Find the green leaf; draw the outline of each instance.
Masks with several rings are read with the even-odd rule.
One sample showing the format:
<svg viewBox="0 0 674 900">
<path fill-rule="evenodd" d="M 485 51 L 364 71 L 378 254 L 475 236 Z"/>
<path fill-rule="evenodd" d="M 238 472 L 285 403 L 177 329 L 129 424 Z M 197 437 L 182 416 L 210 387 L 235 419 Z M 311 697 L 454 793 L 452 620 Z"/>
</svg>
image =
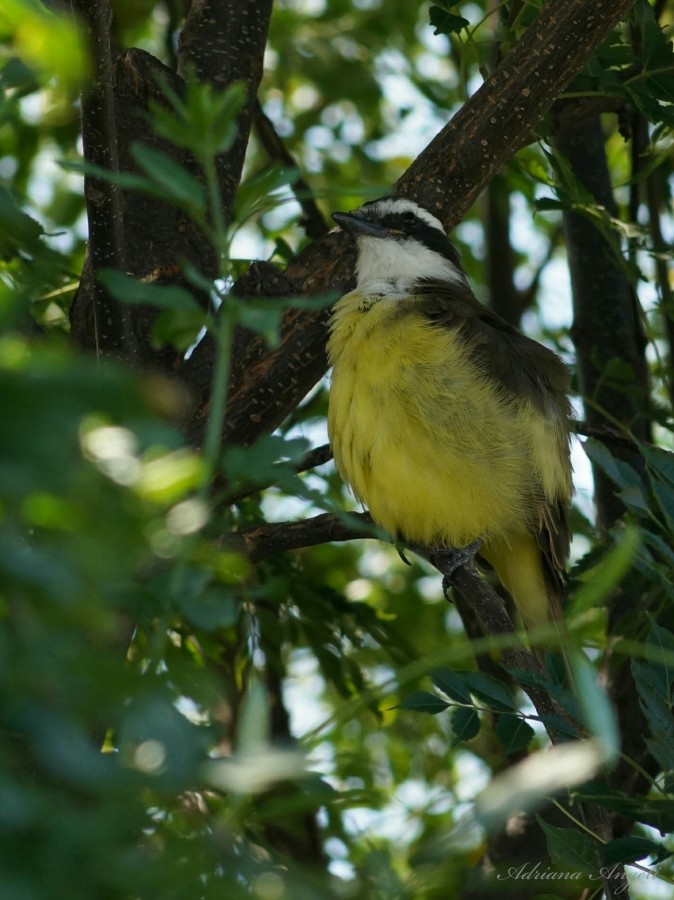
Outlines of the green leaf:
<svg viewBox="0 0 674 900">
<path fill-rule="evenodd" d="M 669 566 L 670 570 L 674 570 L 674 551 L 668 542 L 659 535 L 646 528 L 642 527 L 641 532 L 644 541 L 654 550 L 658 553 L 662 561 Z"/>
<path fill-rule="evenodd" d="M 629 485 L 616 493 L 627 509 L 632 511 L 641 516 L 646 516 L 649 512 L 649 508 L 648 499 L 641 487 L 634 485 Z"/>
<path fill-rule="evenodd" d="M 478 712 L 473 708 L 456 708 L 451 716 L 452 738 L 452 746 L 456 746 L 458 743 L 468 741 L 478 734 L 481 726 L 481 724 Z"/>
<path fill-rule="evenodd" d="M 98 279 L 114 299 L 124 303 L 135 304 L 149 304 L 162 309 L 173 309 L 202 312 L 200 307 L 190 292 L 184 288 L 173 285 L 160 285 L 145 283 L 114 269 L 104 268 L 98 271 Z"/>
<path fill-rule="evenodd" d="M 580 731 L 565 719 L 557 714 L 551 713 L 541 715 L 541 721 L 545 728 L 554 732 L 561 737 L 573 739 L 577 739 L 581 736 Z"/>
<path fill-rule="evenodd" d="M 97 165 L 88 161 L 75 161 L 67 160 L 60 163 L 63 170 L 85 174 L 116 185 L 125 189 L 139 191 L 163 198 L 166 194 L 157 184 L 145 177 L 135 172 L 121 171 L 113 171 Z"/>
<path fill-rule="evenodd" d="M 237 192 L 235 204 L 235 217 L 238 222 L 243 222 L 251 216 L 272 208 L 277 205 L 281 198 L 278 194 L 279 190 L 292 184 L 299 176 L 299 169 L 274 165 L 267 168 L 242 182 Z"/>
<path fill-rule="evenodd" d="M 670 855 L 670 851 L 659 843 L 647 838 L 633 836 L 633 837 L 618 838 L 610 841 L 601 848 L 602 860 L 605 866 L 611 866 L 631 863 L 649 856 L 654 856 L 659 860 Z"/>
<path fill-rule="evenodd" d="M 295 257 L 295 252 L 287 240 L 280 236 L 274 238 L 275 250 L 275 255 L 286 265 L 290 263 Z"/>
<path fill-rule="evenodd" d="M 205 461 L 196 453 L 185 448 L 181 448 L 175 451 L 152 457 L 143 461 L 137 479 L 134 484 L 134 490 L 146 500 L 161 505 L 173 503 L 185 496 L 188 492 L 200 486 L 206 473 Z"/>
<path fill-rule="evenodd" d="M 434 28 L 434 35 L 444 34 L 447 35 L 454 33 L 458 34 L 462 30 L 469 26 L 470 22 L 462 16 L 450 13 L 438 6 L 431 6 L 429 13 L 430 23 Z"/>
<path fill-rule="evenodd" d="M 614 709 L 604 690 L 600 687 L 596 671 L 581 652 L 573 652 L 568 655 L 572 677 L 581 710 L 582 719 L 588 730 L 602 746 L 606 761 L 610 763 L 615 761 L 619 753 L 620 741 L 617 721 Z"/>
<path fill-rule="evenodd" d="M 184 602 L 179 601 L 179 605 L 187 619 L 194 627 L 208 631 L 216 631 L 234 625 L 238 618 L 239 608 L 233 595 L 220 587 L 210 587 Z"/>
<path fill-rule="evenodd" d="M 195 82 L 190 85 L 190 89 L 194 86 L 201 101 L 191 105 L 191 91 L 188 94 L 188 110 L 196 109 L 195 122 L 196 127 L 209 128 L 209 134 L 216 155 L 226 152 L 233 143 L 238 132 L 238 114 L 245 104 L 248 96 L 247 86 L 245 82 L 233 82 L 223 91 L 211 90 L 211 84 Z"/>
<path fill-rule="evenodd" d="M 157 348 L 166 345 L 174 346 L 179 352 L 184 352 L 195 343 L 202 329 L 206 327 L 209 321 L 205 313 L 198 309 L 188 309 L 177 308 L 163 310 L 152 325 L 152 338 L 153 346 Z"/>
<path fill-rule="evenodd" d="M 25 64 L 23 60 L 16 56 L 7 59 L 0 71 L 0 84 L 5 88 L 12 88 L 28 86 L 35 82 L 35 72 Z"/>
<path fill-rule="evenodd" d="M 632 671 L 639 698 L 640 706 L 648 724 L 651 736 L 646 743 L 654 757 L 665 770 L 674 770 L 674 717 L 672 713 L 673 700 L 674 669 L 666 658 L 661 662 L 632 659 Z M 648 645 L 660 647 L 671 656 L 674 649 L 674 636 L 651 620 L 651 633 L 647 641 Z"/>
<path fill-rule="evenodd" d="M 570 617 L 577 616 L 588 609 L 602 605 L 614 589 L 632 569 L 635 556 L 639 548 L 641 540 L 640 529 L 629 524 L 625 529 L 613 531 L 614 545 L 599 562 L 580 576 L 581 585 L 576 592 L 570 605 Z"/>
<path fill-rule="evenodd" d="M 642 56 L 643 66 L 646 71 L 653 69 L 670 69 L 674 63 L 674 55 L 671 42 L 666 36 L 661 26 L 655 17 L 653 9 L 646 0 L 638 0 L 633 10 L 640 30 L 642 46 Z"/>
<path fill-rule="evenodd" d="M 674 488 L 674 453 L 663 448 L 641 444 L 640 447 L 640 452 L 646 462 L 648 468 L 650 473 L 665 481 Z"/>
<path fill-rule="evenodd" d="M 14 256 L 14 247 L 24 247 L 31 248 L 35 246 L 43 232 L 42 226 L 30 216 L 22 211 L 5 188 L 0 185 L 0 258 Z"/>
<path fill-rule="evenodd" d="M 550 825 L 541 818 L 536 816 L 538 823 L 545 835 L 548 853 L 554 865 L 559 869 L 588 874 L 596 874 L 598 867 L 598 854 L 600 845 L 585 832 L 570 828 L 562 828 Z"/>
<path fill-rule="evenodd" d="M 449 704 L 430 692 L 420 691 L 413 691 L 399 704 L 398 708 L 411 710 L 429 713 L 434 715 L 441 712 L 449 708 Z"/>
<path fill-rule="evenodd" d="M 665 517 L 667 527 L 670 531 L 674 529 L 674 489 L 665 482 L 655 479 L 652 482 L 653 493 L 660 508 Z"/>
<path fill-rule="evenodd" d="M 302 437 L 286 438 L 279 434 L 265 435 L 254 444 L 244 448 L 233 445 L 226 448 L 222 457 L 222 467 L 228 481 L 239 490 L 245 485 L 278 485 L 291 491 L 297 490 L 298 479 L 294 468 L 305 455 L 310 445 L 308 440 Z"/>
<path fill-rule="evenodd" d="M 550 677 L 548 673 L 530 671 L 515 667 L 503 666 L 501 667 L 526 691 L 529 686 L 545 691 L 558 702 L 561 707 L 574 719 L 579 720 L 580 712 L 576 697 L 562 684 Z M 567 722 L 563 733 L 573 737 L 580 737 L 579 731 L 574 731 Z"/>
<path fill-rule="evenodd" d="M 565 210 L 569 208 L 569 204 L 560 201 L 560 200 L 547 197 L 543 197 L 535 200 L 534 205 L 537 210 L 542 212 L 549 211 L 554 211 Z"/>
<path fill-rule="evenodd" d="M 573 792 L 576 796 L 602 806 L 623 816 L 635 822 L 641 822 L 659 830 L 663 833 L 674 831 L 674 800 L 657 797 L 643 798 L 627 797 L 623 792 L 609 788 L 605 785 L 590 783 Z"/>
<path fill-rule="evenodd" d="M 139 143 L 133 143 L 131 147 L 131 154 L 149 180 L 155 183 L 163 192 L 167 200 L 188 210 L 202 214 L 206 212 L 206 201 L 204 189 L 201 183 L 189 172 L 165 153 Z"/>
<path fill-rule="evenodd" d="M 470 690 L 464 679 L 465 672 L 455 671 L 443 668 L 433 670 L 431 674 L 434 685 L 449 697 L 458 702 L 468 704 L 472 703 Z"/>
<path fill-rule="evenodd" d="M 670 584 L 669 575 L 662 565 L 658 564 L 646 543 L 642 543 L 638 548 L 634 558 L 634 569 L 646 576 L 647 579 L 660 587 L 664 594 L 674 600 L 674 585 Z"/>
<path fill-rule="evenodd" d="M 665 677 L 670 686 L 674 681 L 674 634 L 670 631 L 658 624 L 649 613 L 650 634 L 648 640 L 649 644 L 662 648 L 662 658 L 659 662 L 665 670 Z"/>
<path fill-rule="evenodd" d="M 535 734 L 534 729 L 520 716 L 504 714 L 498 716 L 495 724 L 494 731 L 506 754 L 511 755 L 527 748 Z"/>
<path fill-rule="evenodd" d="M 510 693 L 503 683 L 491 676 L 481 672 L 466 672 L 464 676 L 465 682 L 471 693 L 475 695 L 492 710 L 509 712 L 515 710 L 517 706 Z"/>
<path fill-rule="evenodd" d="M 167 82 L 160 80 L 160 85 L 172 108 L 168 109 L 155 103 L 150 103 L 154 130 L 160 135 L 167 138 L 177 145 L 186 147 L 201 161 L 210 163 L 217 154 L 225 152 L 232 144 L 238 131 L 237 116 L 246 101 L 247 95 L 246 86 L 240 82 L 231 83 L 225 90 L 215 89 L 211 83 L 199 81 L 193 71 L 187 74 L 187 85 L 184 96 L 179 96 Z"/>
<path fill-rule="evenodd" d="M 591 462 L 600 468 L 619 488 L 633 487 L 645 495 L 645 488 L 641 478 L 634 468 L 627 463 L 614 457 L 603 443 L 593 438 L 589 438 L 582 443 L 584 450 Z"/>
<path fill-rule="evenodd" d="M 263 299 L 253 298 L 237 303 L 237 312 L 239 324 L 263 336 L 269 346 L 273 348 L 277 346 L 279 341 L 279 331 L 284 312 L 283 305 L 277 302 L 267 302 Z"/>
<path fill-rule="evenodd" d="M 240 710 L 236 735 L 236 753 L 242 755 L 261 750 L 269 744 L 270 734 L 270 704 L 267 690 L 255 671 L 253 669 L 250 674 Z"/>
</svg>

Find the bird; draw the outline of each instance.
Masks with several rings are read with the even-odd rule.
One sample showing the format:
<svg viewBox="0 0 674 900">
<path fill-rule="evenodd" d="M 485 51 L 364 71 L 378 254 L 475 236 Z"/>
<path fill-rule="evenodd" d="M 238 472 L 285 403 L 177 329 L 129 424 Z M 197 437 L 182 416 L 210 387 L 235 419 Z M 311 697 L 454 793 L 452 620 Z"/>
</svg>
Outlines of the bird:
<svg viewBox="0 0 674 900">
<path fill-rule="evenodd" d="M 560 619 L 564 573 L 569 554 L 572 471 L 570 456 L 571 413 L 569 371 L 557 354 L 523 334 L 477 299 L 461 266 L 459 255 L 438 218 L 418 203 L 398 195 L 368 202 L 353 212 L 333 212 L 333 219 L 356 243 L 356 287 L 334 303 L 326 352 L 332 369 L 328 408 L 328 433 L 337 470 L 374 522 L 399 544 L 436 551 L 468 551 L 458 562 L 474 557 L 491 568 L 511 596 L 527 632 Z"/>
</svg>

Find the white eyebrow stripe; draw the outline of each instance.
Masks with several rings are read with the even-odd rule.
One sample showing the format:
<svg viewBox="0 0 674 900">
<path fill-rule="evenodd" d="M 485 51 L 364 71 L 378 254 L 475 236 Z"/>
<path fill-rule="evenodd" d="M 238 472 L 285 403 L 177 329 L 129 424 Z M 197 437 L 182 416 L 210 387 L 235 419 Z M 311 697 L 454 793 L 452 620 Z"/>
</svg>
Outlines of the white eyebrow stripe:
<svg viewBox="0 0 674 900">
<path fill-rule="evenodd" d="M 368 213 L 372 212 L 379 217 L 388 213 L 399 213 L 410 212 L 416 215 L 429 225 L 445 234 L 445 230 L 441 222 L 427 210 L 420 206 L 415 202 L 406 198 L 387 198 L 368 205 Z"/>
</svg>

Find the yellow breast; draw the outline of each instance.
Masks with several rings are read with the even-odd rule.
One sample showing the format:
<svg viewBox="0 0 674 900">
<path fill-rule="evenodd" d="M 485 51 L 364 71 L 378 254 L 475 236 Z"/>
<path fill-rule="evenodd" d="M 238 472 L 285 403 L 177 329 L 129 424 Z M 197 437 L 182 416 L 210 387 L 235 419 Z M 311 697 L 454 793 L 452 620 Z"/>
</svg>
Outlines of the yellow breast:
<svg viewBox="0 0 674 900">
<path fill-rule="evenodd" d="M 341 299 L 335 309 L 328 351 L 333 370 L 328 422 L 330 438 L 338 470 L 377 523 L 393 535 L 427 545 L 464 546 L 477 538 L 489 539 L 524 530 L 537 516 L 546 496 L 551 499 L 558 492 L 560 467 L 559 435 L 545 425 L 542 415 L 525 402 L 518 403 L 476 367 L 458 330 L 433 325 L 407 301 L 402 308 L 400 298 L 384 297 L 365 309 L 362 296 L 354 292 Z"/>
</svg>

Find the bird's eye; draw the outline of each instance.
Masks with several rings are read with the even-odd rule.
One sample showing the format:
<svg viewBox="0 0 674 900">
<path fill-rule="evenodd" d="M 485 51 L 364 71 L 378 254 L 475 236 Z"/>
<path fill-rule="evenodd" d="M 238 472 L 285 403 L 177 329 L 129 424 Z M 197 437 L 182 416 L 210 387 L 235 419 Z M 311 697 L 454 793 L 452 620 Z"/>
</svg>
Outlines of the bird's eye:
<svg viewBox="0 0 674 900">
<path fill-rule="evenodd" d="M 417 217 L 411 212 L 406 212 L 403 216 L 403 222 L 406 228 L 410 229 L 415 227 L 417 223 Z"/>
</svg>

